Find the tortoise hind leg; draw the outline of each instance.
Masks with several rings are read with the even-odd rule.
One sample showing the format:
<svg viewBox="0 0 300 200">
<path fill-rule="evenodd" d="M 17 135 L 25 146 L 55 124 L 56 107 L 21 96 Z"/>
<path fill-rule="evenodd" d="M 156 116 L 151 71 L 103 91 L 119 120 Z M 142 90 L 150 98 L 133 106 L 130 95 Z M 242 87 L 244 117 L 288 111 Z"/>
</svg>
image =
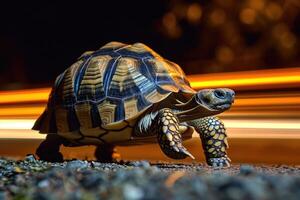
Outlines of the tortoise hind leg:
<svg viewBox="0 0 300 200">
<path fill-rule="evenodd" d="M 49 162 L 63 162 L 63 155 L 59 152 L 60 146 L 60 145 L 64 143 L 64 139 L 56 134 L 48 134 L 46 137 L 46 138 L 39 146 L 36 151 L 36 155 L 42 160 Z"/>
<path fill-rule="evenodd" d="M 163 152 L 169 157 L 175 159 L 183 159 L 187 157 L 188 156 L 194 159 L 193 155 L 187 151 L 187 150 L 182 144 L 181 133 L 180 135 L 179 128 L 179 121 L 176 116 L 172 111 L 171 109 L 164 109 L 160 110 L 156 118 L 156 123 L 157 127 L 158 135 L 157 134 L 159 144 Z"/>
<path fill-rule="evenodd" d="M 221 120 L 216 117 L 207 117 L 195 120 L 194 120 L 187 123 L 195 128 L 195 129 L 200 135 L 202 141 L 202 145 L 205 153 L 206 159 L 208 164 L 215 167 L 229 167 L 231 161 L 227 155 L 226 150 L 228 148 L 227 137 L 224 125 Z"/>
<path fill-rule="evenodd" d="M 97 160 L 97 161 L 105 163 L 115 162 L 115 159 L 113 158 L 114 148 L 115 146 L 111 144 L 102 144 L 104 145 L 97 146 L 96 150 L 95 151 L 95 156 Z"/>
</svg>

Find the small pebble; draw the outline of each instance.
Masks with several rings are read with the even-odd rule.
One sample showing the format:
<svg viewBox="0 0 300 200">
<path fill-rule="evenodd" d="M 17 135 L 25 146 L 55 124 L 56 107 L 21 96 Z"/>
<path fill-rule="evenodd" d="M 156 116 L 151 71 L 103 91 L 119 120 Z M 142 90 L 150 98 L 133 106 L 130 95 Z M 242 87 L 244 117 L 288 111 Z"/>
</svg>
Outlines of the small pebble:
<svg viewBox="0 0 300 200">
<path fill-rule="evenodd" d="M 68 162 L 66 166 L 67 168 L 72 169 L 79 169 L 86 168 L 88 167 L 88 163 L 80 160 L 75 160 Z"/>
<path fill-rule="evenodd" d="M 41 181 L 36 185 L 40 188 L 47 188 L 49 185 L 49 181 L 47 180 L 43 180 Z"/>
<path fill-rule="evenodd" d="M 133 161 L 128 164 L 129 166 L 140 167 L 146 168 L 150 167 L 150 163 L 148 161 L 142 160 L 140 161 Z"/>
<path fill-rule="evenodd" d="M 300 199 L 300 166 L 296 166 L 278 165 L 274 166 L 268 165 L 233 165 L 228 168 L 223 168 L 215 169 L 203 163 L 181 164 L 163 163 L 151 164 L 147 161 L 137 161 L 117 163 L 102 163 L 93 161 L 89 162 L 81 160 L 66 161 L 62 163 L 55 163 L 43 162 L 35 159 L 33 155 L 29 155 L 23 160 L 16 161 L 4 158 L 0 158 L 0 199 L 95 199 L 128 199 L 132 200 L 145 199 L 221 199 L 256 199 L 260 200 L 271 199 Z M 177 170 L 184 173 L 175 173 Z"/>
<path fill-rule="evenodd" d="M 243 175 L 247 175 L 245 176 L 255 173 L 255 171 L 253 167 L 249 165 L 241 165 L 240 170 L 240 174 Z"/>
<path fill-rule="evenodd" d="M 31 154 L 30 154 L 26 156 L 24 160 L 32 163 L 35 162 L 36 162 L 35 156 Z"/>
<path fill-rule="evenodd" d="M 135 186 L 130 184 L 126 184 L 123 188 L 123 194 L 125 198 L 125 199 L 130 200 L 135 200 L 142 199 L 144 195 L 143 191 L 139 188 Z"/>
</svg>

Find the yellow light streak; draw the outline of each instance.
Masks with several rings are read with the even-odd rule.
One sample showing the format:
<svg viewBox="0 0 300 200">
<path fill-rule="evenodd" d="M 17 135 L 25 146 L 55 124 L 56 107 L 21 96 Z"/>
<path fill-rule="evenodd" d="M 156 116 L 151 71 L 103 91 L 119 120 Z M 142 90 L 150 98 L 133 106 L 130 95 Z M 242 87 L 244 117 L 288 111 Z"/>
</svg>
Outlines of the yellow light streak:
<svg viewBox="0 0 300 200">
<path fill-rule="evenodd" d="M 20 130 L 22 129 L 0 129 L 0 139 L 43 139 L 47 136 L 44 134 L 39 134 L 37 133 L 39 132 L 28 129 Z"/>
<path fill-rule="evenodd" d="M 292 113 L 287 110 L 287 106 L 293 109 L 298 109 L 300 105 L 300 94 L 290 93 L 287 92 L 283 94 L 265 94 L 242 96 L 238 95 L 233 107 L 233 112 L 226 112 L 224 120 L 229 133 L 229 137 L 234 138 L 295 138 L 300 139 L 300 121 L 299 117 L 292 119 Z M 42 113 L 46 106 L 50 88 L 35 89 L 12 91 L 0 91 L 0 138 L 44 138 L 46 135 L 37 134 L 37 132 L 30 130 L 38 116 Z M 300 68 L 292 68 L 288 69 L 251 71 L 200 75 L 194 75 L 188 76 L 192 86 L 196 89 L 221 87 L 242 88 L 251 88 L 262 87 L 266 89 L 272 88 L 289 87 L 300 87 Z M 256 108 L 257 114 L 261 111 L 258 107 L 265 108 L 269 106 L 274 106 L 268 108 L 285 108 L 284 113 L 286 117 L 291 119 L 282 119 L 270 120 L 253 118 L 253 112 L 250 119 L 248 119 L 251 113 L 246 115 L 250 108 Z M 264 111 L 263 115 L 269 117 L 272 115 L 270 111 Z M 244 116 L 233 120 L 232 116 L 239 116 L 242 114 Z M 293 110 L 297 115 L 300 111 Z M 272 109 L 273 113 L 278 111 Z"/>
<path fill-rule="evenodd" d="M 285 84 L 296 84 L 300 82 L 300 75 L 298 76 L 292 76 L 272 77 L 263 77 L 255 78 L 257 77 L 241 79 L 223 80 L 217 80 L 201 81 L 201 77 L 199 77 L 199 81 L 191 81 L 191 86 L 196 89 L 203 88 L 207 88 L 214 87 L 212 88 L 219 87 L 234 87 L 251 86 L 262 85 L 267 86 L 265 85 Z"/>
<path fill-rule="evenodd" d="M 269 97 L 262 98 L 264 97 L 254 98 L 237 98 L 233 106 L 236 110 L 237 108 L 247 106 L 247 107 L 268 106 L 284 106 L 299 105 L 300 107 L 300 96 L 277 96 L 273 97 L 269 96 Z M 46 103 L 43 104 L 23 106 L 19 105 L 8 107 L 0 107 L 0 119 L 6 118 L 19 117 L 36 117 L 40 115 L 44 110 L 46 106 Z"/>
<path fill-rule="evenodd" d="M 31 129 L 35 121 L 35 119 L 1 119 L 0 122 L 0 129 L 11 129 L 20 130 Z"/>
<path fill-rule="evenodd" d="M 289 68 L 285 69 L 260 70 L 253 71 L 237 72 L 218 73 L 198 75 L 191 75 L 187 77 L 190 82 L 192 87 L 196 89 L 207 88 L 223 87 L 242 88 L 255 88 L 259 87 L 268 88 L 282 88 L 287 85 L 297 87 L 299 87 L 300 83 L 300 68 Z"/>
<path fill-rule="evenodd" d="M 4 91 L 0 92 L 0 104 L 9 103 L 21 103 L 32 102 L 47 101 L 50 92 L 50 88 L 40 88 L 38 89 L 32 89 L 22 90 L 8 91 Z"/>
<path fill-rule="evenodd" d="M 294 97 L 292 96 L 288 97 L 284 97 L 276 96 L 278 97 L 253 98 L 249 98 L 245 99 L 241 98 L 242 99 L 236 99 L 234 105 L 235 107 L 244 106 L 272 106 L 279 105 L 277 106 L 283 105 L 281 106 L 296 105 L 300 105 L 300 97 Z"/>
<path fill-rule="evenodd" d="M 273 137 L 278 138 L 300 138 L 300 134 L 298 134 L 300 130 L 300 119 L 296 120 L 275 120 L 253 119 L 241 120 L 223 119 L 225 124 L 227 129 L 228 129 L 229 137 L 238 138 L 243 138 L 247 137 L 256 138 L 254 137 L 263 138 L 269 138 Z M 34 123 L 36 119 L 14 119 L 6 120 L 0 119 L 0 138 L 42 138 L 45 136 L 38 136 L 37 131 L 30 130 Z M 265 134 L 266 131 L 272 131 L 271 133 Z M 194 133 L 193 137 L 198 137 L 198 135 Z M 276 131 L 282 131 L 282 133 L 276 133 Z M 26 133 L 26 137 L 24 136 L 24 132 Z M 241 131 L 234 131 L 239 130 Z"/>
<path fill-rule="evenodd" d="M 228 120 L 223 120 L 226 125 L 226 127 L 230 128 L 247 129 L 255 128 L 256 129 L 291 129 L 300 130 L 300 119 L 296 120 L 264 120 L 260 119 L 252 120 L 236 120 L 226 119 Z"/>
<path fill-rule="evenodd" d="M 38 105 L 40 106 L 29 106 L 21 107 L 23 106 L 7 107 L 0 107 L 0 118 L 6 117 L 17 116 L 37 116 L 41 114 L 44 111 L 45 107 L 46 106 L 42 106 Z"/>
<path fill-rule="evenodd" d="M 196 89 L 206 88 L 225 87 L 230 87 L 236 89 L 248 87 L 253 88 L 257 87 L 272 88 L 281 88 L 287 85 L 295 87 L 300 87 L 300 68 L 290 68 L 288 69 L 264 70 L 251 71 L 239 72 L 221 73 L 211 74 L 195 75 L 191 75 L 187 77 L 190 82 L 192 87 Z M 11 91 L 5 91 L 0 92 L 0 104 L 17 103 L 40 102 L 46 102 L 48 98 L 50 92 L 50 88 L 42 88 L 38 89 L 34 89 Z"/>
</svg>

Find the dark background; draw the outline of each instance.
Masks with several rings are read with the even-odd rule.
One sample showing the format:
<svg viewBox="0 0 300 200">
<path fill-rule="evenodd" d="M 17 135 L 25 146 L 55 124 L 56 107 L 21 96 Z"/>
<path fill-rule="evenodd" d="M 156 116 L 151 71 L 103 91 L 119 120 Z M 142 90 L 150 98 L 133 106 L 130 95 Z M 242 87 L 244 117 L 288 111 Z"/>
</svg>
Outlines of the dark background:
<svg viewBox="0 0 300 200">
<path fill-rule="evenodd" d="M 84 51 L 97 49 L 106 43 L 112 41 L 118 41 L 127 43 L 142 42 L 148 45 L 163 56 L 180 64 L 187 74 L 221 72 L 250 70 L 271 68 L 294 67 L 299 66 L 300 11 L 300 2 L 296 0 L 248 0 L 236 1 L 232 0 L 192 1 L 175 0 L 171 1 L 160 0 L 144 1 L 111 1 L 85 1 L 78 2 L 70 1 L 46 1 L 32 2 L 34 1 L 2 3 L 0 13 L 1 26 L 0 33 L 0 89 L 12 89 L 47 86 L 51 85 L 56 76 L 73 63 Z"/>
</svg>

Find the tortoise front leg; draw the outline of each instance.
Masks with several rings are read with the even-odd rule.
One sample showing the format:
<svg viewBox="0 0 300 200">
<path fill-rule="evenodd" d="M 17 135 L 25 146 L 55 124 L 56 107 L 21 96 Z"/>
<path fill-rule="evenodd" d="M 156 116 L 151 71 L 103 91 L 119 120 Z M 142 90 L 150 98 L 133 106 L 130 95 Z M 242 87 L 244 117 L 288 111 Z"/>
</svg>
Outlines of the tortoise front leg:
<svg viewBox="0 0 300 200">
<path fill-rule="evenodd" d="M 202 141 L 202 145 L 205 153 L 206 159 L 208 164 L 215 167 L 225 167 L 230 166 L 231 161 L 227 155 L 226 150 L 228 147 L 227 137 L 225 128 L 223 123 L 219 118 L 215 117 L 207 117 L 195 120 L 194 120 L 187 123 L 195 128 L 195 129 L 200 135 Z"/>
<path fill-rule="evenodd" d="M 188 152 L 186 148 L 182 145 L 182 140 L 181 135 L 179 131 L 179 121 L 171 109 L 163 109 L 158 112 L 158 114 L 155 119 L 154 125 L 156 125 L 157 129 L 157 134 L 158 142 L 163 152 L 169 157 L 175 159 L 183 159 L 187 157 L 188 156 L 194 159 L 194 158 L 191 153 Z"/>
</svg>

